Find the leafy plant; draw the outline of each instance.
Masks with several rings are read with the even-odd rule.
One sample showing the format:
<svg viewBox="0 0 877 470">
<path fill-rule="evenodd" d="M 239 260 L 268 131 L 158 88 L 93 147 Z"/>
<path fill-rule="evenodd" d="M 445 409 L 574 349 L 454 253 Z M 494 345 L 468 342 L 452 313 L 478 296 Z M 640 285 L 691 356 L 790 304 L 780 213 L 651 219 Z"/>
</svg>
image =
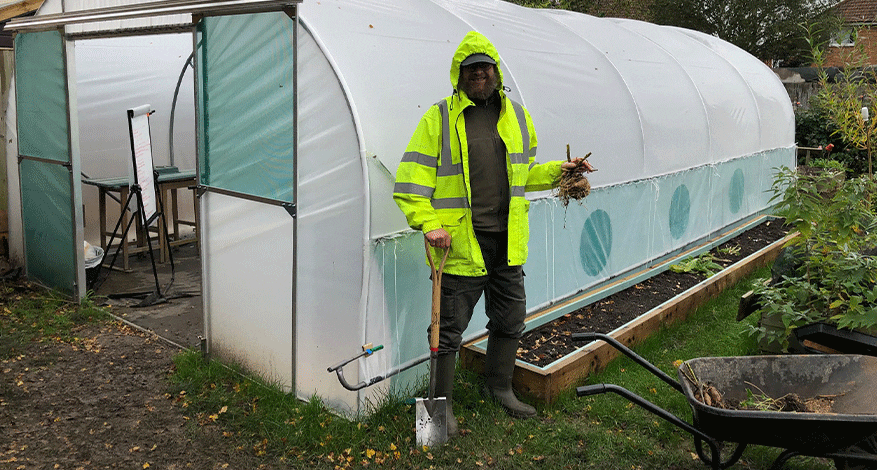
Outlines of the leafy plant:
<svg viewBox="0 0 877 470">
<path fill-rule="evenodd" d="M 707 252 L 695 257 L 689 257 L 682 260 L 678 263 L 669 266 L 670 270 L 677 273 L 698 273 L 706 275 L 708 277 L 724 269 L 724 267 L 716 262 L 718 259 L 711 252 Z"/>
<path fill-rule="evenodd" d="M 747 398 L 741 401 L 739 404 L 740 409 L 749 409 L 761 411 L 769 411 L 775 409 L 775 400 L 763 393 L 756 394 L 750 389 L 746 388 Z"/>
<path fill-rule="evenodd" d="M 729 245 L 725 247 L 717 249 L 718 254 L 735 256 L 739 254 L 742 249 L 740 245 L 734 244 L 733 245 Z"/>
<path fill-rule="evenodd" d="M 759 297 L 761 315 L 781 318 L 786 331 L 772 332 L 764 327 L 753 327 L 753 334 L 778 341 L 787 348 L 789 335 L 794 328 L 817 322 L 831 323 L 841 328 L 868 329 L 877 327 L 877 260 L 873 256 L 877 251 L 877 214 L 874 201 L 877 184 L 872 177 L 866 176 L 842 181 L 834 178 L 832 173 L 806 175 L 783 167 L 778 172 L 772 188 L 777 215 L 785 218 L 801 234 L 789 242 L 793 260 L 792 268 L 777 281 L 756 286 L 755 292 Z"/>
</svg>

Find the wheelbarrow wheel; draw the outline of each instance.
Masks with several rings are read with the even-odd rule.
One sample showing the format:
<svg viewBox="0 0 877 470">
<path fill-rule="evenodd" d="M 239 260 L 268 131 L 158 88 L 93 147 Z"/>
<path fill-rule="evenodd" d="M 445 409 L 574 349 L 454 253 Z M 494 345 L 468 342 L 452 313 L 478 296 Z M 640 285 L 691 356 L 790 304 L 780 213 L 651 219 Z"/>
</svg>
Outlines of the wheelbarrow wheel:
<svg viewBox="0 0 877 470">
<path fill-rule="evenodd" d="M 723 469 L 727 469 L 736 463 L 742 455 L 746 447 L 747 443 L 738 443 L 732 454 L 728 460 L 722 463 L 721 457 L 722 451 L 726 446 L 724 442 L 718 442 L 719 455 L 707 457 L 706 453 L 704 452 L 702 439 L 694 435 L 694 442 L 696 451 L 701 461 L 712 468 L 716 468 L 713 463 L 713 458 L 719 458 L 719 464 L 718 468 Z"/>
</svg>

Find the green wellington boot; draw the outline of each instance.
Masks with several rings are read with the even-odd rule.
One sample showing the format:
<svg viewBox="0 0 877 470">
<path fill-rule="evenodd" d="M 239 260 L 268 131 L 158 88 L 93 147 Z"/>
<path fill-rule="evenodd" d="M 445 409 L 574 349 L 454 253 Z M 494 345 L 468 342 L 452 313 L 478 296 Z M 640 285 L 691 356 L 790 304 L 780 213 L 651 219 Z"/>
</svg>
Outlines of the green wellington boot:
<svg viewBox="0 0 877 470">
<path fill-rule="evenodd" d="M 458 436 L 458 423 L 453 413 L 452 407 L 453 399 L 453 389 L 456 360 L 456 354 L 442 354 L 437 357 L 436 366 L 436 382 L 435 397 L 445 397 L 447 404 L 447 434 L 449 439 Z"/>
<path fill-rule="evenodd" d="M 530 418 L 536 416 L 535 408 L 519 401 L 512 390 L 512 379 L 519 339 L 515 338 L 502 338 L 490 334 L 488 341 L 484 370 L 485 380 L 485 393 L 499 402 L 510 416 L 517 418 Z"/>
</svg>

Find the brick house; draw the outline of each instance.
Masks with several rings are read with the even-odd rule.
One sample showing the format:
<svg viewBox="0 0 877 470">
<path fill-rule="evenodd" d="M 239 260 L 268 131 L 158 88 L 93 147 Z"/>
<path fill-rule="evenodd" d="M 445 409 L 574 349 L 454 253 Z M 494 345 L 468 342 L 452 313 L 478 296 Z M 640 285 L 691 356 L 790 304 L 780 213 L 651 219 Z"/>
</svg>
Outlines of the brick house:
<svg viewBox="0 0 877 470">
<path fill-rule="evenodd" d="M 855 45 L 851 34 L 854 30 L 858 30 L 859 34 L 856 40 L 863 48 L 867 55 L 869 64 L 877 64 L 877 0 L 843 0 L 834 7 L 841 17 L 846 28 L 840 35 L 832 40 L 826 52 L 826 66 L 831 67 L 842 66 Z"/>
</svg>

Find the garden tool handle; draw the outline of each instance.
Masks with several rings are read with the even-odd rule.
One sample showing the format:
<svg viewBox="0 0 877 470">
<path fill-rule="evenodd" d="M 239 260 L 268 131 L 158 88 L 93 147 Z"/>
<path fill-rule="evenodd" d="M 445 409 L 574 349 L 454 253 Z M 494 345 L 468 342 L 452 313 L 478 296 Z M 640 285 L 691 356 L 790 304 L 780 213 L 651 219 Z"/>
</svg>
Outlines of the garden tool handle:
<svg viewBox="0 0 877 470">
<path fill-rule="evenodd" d="M 444 254 L 441 263 L 437 269 L 435 265 L 428 240 L 424 237 L 427 256 L 432 272 L 432 302 L 429 345 L 431 352 L 437 352 L 439 340 L 440 304 L 441 292 L 441 279 L 443 271 L 450 249 L 444 250 Z"/>
</svg>

